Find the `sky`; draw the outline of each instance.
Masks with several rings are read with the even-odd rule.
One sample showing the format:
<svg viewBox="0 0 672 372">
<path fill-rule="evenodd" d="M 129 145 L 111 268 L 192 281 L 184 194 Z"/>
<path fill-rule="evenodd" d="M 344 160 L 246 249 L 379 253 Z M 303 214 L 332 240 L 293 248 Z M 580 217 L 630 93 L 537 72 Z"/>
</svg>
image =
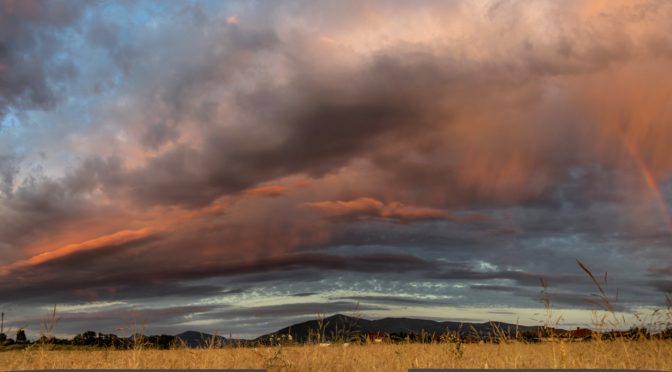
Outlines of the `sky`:
<svg viewBox="0 0 672 372">
<path fill-rule="evenodd" d="M 545 320 L 541 277 L 555 316 L 567 327 L 590 326 L 601 309 L 596 286 L 576 262 L 580 260 L 603 283 L 619 314 L 646 314 L 665 305 L 665 293 L 672 291 L 672 32 L 672 1 L 522 1 L 154 1 L 0 0 L 0 310 L 5 313 L 5 331 L 26 328 L 29 337 L 38 338 L 50 309 L 57 305 L 59 336 L 84 332 L 174 334 L 190 329 L 251 338 L 321 314 L 356 314 L 370 319 L 391 316 L 478 322 L 494 320 L 538 326 Z"/>
</svg>

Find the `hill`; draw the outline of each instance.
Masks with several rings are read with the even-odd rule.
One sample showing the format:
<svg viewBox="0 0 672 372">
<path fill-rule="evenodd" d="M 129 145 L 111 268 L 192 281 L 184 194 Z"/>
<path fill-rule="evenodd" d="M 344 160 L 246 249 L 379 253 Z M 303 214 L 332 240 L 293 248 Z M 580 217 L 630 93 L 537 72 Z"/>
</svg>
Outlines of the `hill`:
<svg viewBox="0 0 672 372">
<path fill-rule="evenodd" d="M 386 318 L 375 320 L 370 320 L 352 317 L 341 314 L 337 314 L 323 319 L 320 325 L 320 320 L 312 320 L 292 325 L 259 337 L 256 341 L 265 341 L 278 338 L 284 335 L 291 335 L 293 341 L 300 342 L 308 341 L 309 335 L 316 335 L 321 328 L 322 340 L 347 339 L 356 334 L 380 333 L 389 334 L 442 335 L 448 333 L 455 333 L 461 336 L 488 337 L 497 335 L 500 331 L 512 336 L 517 332 L 538 331 L 544 327 L 538 326 L 523 326 L 501 322 L 465 323 L 446 321 L 442 322 L 433 320 L 409 318 Z"/>
<path fill-rule="evenodd" d="M 206 333 L 194 331 L 188 331 L 175 335 L 175 337 L 182 341 L 186 346 L 194 348 L 205 348 L 211 345 L 223 345 L 227 343 L 227 339 L 223 337 L 218 335 L 214 335 Z"/>
</svg>

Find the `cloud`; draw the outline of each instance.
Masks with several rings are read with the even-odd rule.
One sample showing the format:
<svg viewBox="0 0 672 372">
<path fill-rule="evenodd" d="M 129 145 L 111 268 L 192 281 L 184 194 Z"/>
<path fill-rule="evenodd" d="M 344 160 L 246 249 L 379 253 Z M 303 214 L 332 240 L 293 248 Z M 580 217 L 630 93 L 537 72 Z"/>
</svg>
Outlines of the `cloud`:
<svg viewBox="0 0 672 372">
<path fill-rule="evenodd" d="M 548 86 L 546 76 L 570 76 L 603 69 L 638 57 L 619 52 L 619 38 L 605 40 L 610 52 L 590 54 L 601 41 L 596 37 L 582 39 L 581 51 L 557 53 L 571 35 L 528 35 L 539 42 L 524 53 L 501 55 L 496 47 L 480 58 L 456 57 L 466 46 L 459 43 L 448 46 L 427 41 L 413 45 L 403 42 L 377 47 L 354 64 L 336 57 L 344 52 L 343 47 L 325 47 L 299 32 L 295 39 L 285 40 L 280 24 L 275 30 L 230 24 L 213 32 L 220 37 L 199 38 L 198 43 L 176 43 L 188 56 L 195 47 L 209 51 L 195 60 L 183 60 L 155 45 L 150 46 L 167 55 L 160 61 L 177 66 L 149 69 L 135 95 L 154 90 L 156 99 L 141 98 L 144 107 L 155 107 L 155 119 L 142 129 L 138 144 L 150 150 L 185 135 L 185 139 L 144 160 L 139 167 L 120 167 L 114 184 L 99 183 L 106 193 L 148 205 L 202 206 L 214 200 L 288 175 L 305 174 L 316 178 L 348 166 L 353 159 L 369 158 L 385 180 L 403 190 L 410 188 L 425 190 L 415 203 L 427 205 L 556 203 L 555 188 L 571 168 L 612 156 L 593 152 L 591 144 L 602 139 L 580 113 L 564 85 Z M 493 35 L 508 22 L 500 14 L 528 13 L 527 9 L 504 4 L 491 11 L 487 35 Z M 369 4 L 370 9 L 384 9 L 385 22 L 397 22 L 396 13 L 381 4 Z M 259 74 L 245 67 L 243 60 L 269 68 L 269 74 Z M 571 22 L 581 11 L 573 8 L 564 12 L 561 22 Z M 194 37 L 204 24 L 187 26 L 183 38 Z M 535 67 L 549 52 L 557 65 Z M 229 46 L 226 53 L 216 53 L 215 44 L 222 41 Z M 513 29 L 514 35 L 526 35 L 526 23 Z M 573 148 L 548 153 L 547 148 L 558 148 L 564 144 Z M 237 75 L 250 79 L 250 86 L 238 82 Z M 139 41 L 159 44 L 161 37 Z M 594 67 L 584 68 L 582 62 L 594 60 Z M 612 29 L 596 21 L 606 35 Z M 498 55 L 503 57 L 499 63 L 489 63 Z M 449 13 L 438 13 L 437 18 L 453 16 Z M 134 66 L 139 71 L 153 64 Z M 457 12 L 455 6 L 441 11 Z M 226 95 L 218 88 L 227 85 Z M 541 7 L 542 13 L 554 10 Z"/>
<path fill-rule="evenodd" d="M 324 303 L 309 302 L 262 306 L 250 307 L 244 307 L 236 309 L 230 309 L 214 314 L 206 314 L 207 318 L 212 316 L 222 318 L 236 317 L 251 318 L 264 318 L 272 316 L 281 316 L 285 317 L 290 316 L 294 317 L 301 316 L 309 316 L 313 317 L 319 313 L 327 313 L 331 314 L 352 311 L 358 309 L 356 302 L 346 301 L 333 301 Z M 385 308 L 380 306 L 363 306 L 358 310 L 379 310 Z"/>
<path fill-rule="evenodd" d="M 672 280 L 666 279 L 660 279 L 656 280 L 650 280 L 649 284 L 659 290 L 659 291 L 664 293 L 668 293 L 672 292 Z"/>
<path fill-rule="evenodd" d="M 179 135 L 179 133 L 175 127 L 171 126 L 161 123 L 156 123 L 156 124 L 148 126 L 146 132 L 141 138 L 141 143 L 145 146 L 150 149 L 156 149 L 165 143 L 170 141 L 174 141 Z"/>
<path fill-rule="evenodd" d="M 16 1 L 12 0 L 3 0 L 0 4 L 0 72 L 0 118 L 1 120 L 10 108 L 18 110 L 31 109 L 49 109 L 59 102 L 59 93 L 63 93 L 58 84 L 72 79 L 77 75 L 77 68 L 70 59 L 59 58 L 59 52 L 63 46 L 63 37 L 60 33 L 75 25 L 87 4 L 83 2 L 74 1 L 54 3 L 37 0 Z"/>
<path fill-rule="evenodd" d="M 446 305 L 446 301 L 429 300 L 421 298 L 413 297 L 391 296 L 384 296 L 380 295 L 372 296 L 367 296 L 363 295 L 361 296 L 353 296 L 333 297 L 334 300 L 352 300 L 358 303 L 391 304 L 405 306 L 411 306 Z M 454 305 L 456 301 L 451 301 L 450 304 Z"/>
<path fill-rule="evenodd" d="M 1 268 L 3 275 L 11 275 L 12 270 L 29 266 L 43 265 L 62 258 L 73 255 L 111 247 L 120 246 L 142 239 L 144 239 L 156 234 L 156 232 L 149 228 L 137 230 L 125 230 L 109 235 L 86 241 L 82 243 L 68 245 L 55 250 L 41 253 L 26 260 L 18 261 L 7 267 Z"/>
<path fill-rule="evenodd" d="M 353 257 L 318 253 L 289 254 L 243 260 L 227 256 L 208 263 L 203 262 L 202 257 L 194 257 L 187 252 L 173 249 L 173 245 L 181 241 L 171 241 L 168 237 L 152 236 L 148 230 L 119 233 L 80 244 L 67 247 L 11 265 L 0 278 L 0 293 L 11 297 L 15 301 L 45 299 L 56 295 L 64 301 L 75 301 L 83 299 L 109 299 L 163 296 L 170 294 L 193 295 L 197 296 L 220 291 L 217 286 L 190 285 L 189 282 L 211 278 L 241 278 L 237 283 L 247 285 L 270 280 L 263 275 L 272 275 L 273 280 L 312 280 L 306 271 L 331 272 L 395 273 L 430 270 L 435 265 L 417 257 L 398 254 L 364 254 Z M 173 256 L 165 256 L 165 265 L 157 265 L 158 256 L 166 253 Z M 62 276 L 64 270 L 70 271 L 68 276 Z"/>
<path fill-rule="evenodd" d="M 0 192 L 6 197 L 12 194 L 14 186 L 15 178 L 18 171 L 17 158 L 11 155 L 0 155 Z"/>
<path fill-rule="evenodd" d="M 392 202 L 387 204 L 372 198 L 360 198 L 349 201 L 330 201 L 308 202 L 303 204 L 303 206 L 316 209 L 326 216 L 332 218 L 358 219 L 369 218 L 385 218 L 403 221 L 443 219 L 449 217 L 445 211 L 437 209 L 408 206 L 398 202 Z"/>
<path fill-rule="evenodd" d="M 383 219 L 393 221 L 402 222 L 444 220 L 460 223 L 492 222 L 491 218 L 481 213 L 471 213 L 460 215 L 456 214 L 452 214 L 445 210 L 436 208 L 413 206 L 396 201 L 385 203 L 373 198 L 365 197 L 346 201 L 324 201 L 306 202 L 300 205 L 305 208 L 315 209 L 328 218 L 336 220 L 352 220 Z"/>
<path fill-rule="evenodd" d="M 188 315 L 202 313 L 225 307 L 221 305 L 216 306 L 208 305 L 201 305 L 197 306 L 181 306 L 157 308 L 137 308 L 120 306 L 110 310 L 86 311 L 62 311 L 58 312 L 59 322 L 64 321 L 69 322 L 89 319 L 100 320 L 112 320 L 120 323 L 126 320 L 130 320 L 134 319 L 138 321 L 152 322 L 165 321 L 171 319 L 184 317 Z"/>
<path fill-rule="evenodd" d="M 263 185 L 265 186 L 260 186 L 249 189 L 245 191 L 246 195 L 254 197 L 277 197 L 283 195 L 287 189 L 287 187 L 282 185 Z"/>
</svg>

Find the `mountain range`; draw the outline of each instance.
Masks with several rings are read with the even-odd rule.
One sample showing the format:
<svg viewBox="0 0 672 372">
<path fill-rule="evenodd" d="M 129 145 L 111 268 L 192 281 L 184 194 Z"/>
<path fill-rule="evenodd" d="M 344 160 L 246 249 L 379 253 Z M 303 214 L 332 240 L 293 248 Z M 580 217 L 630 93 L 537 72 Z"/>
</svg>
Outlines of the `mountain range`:
<svg viewBox="0 0 672 372">
<path fill-rule="evenodd" d="M 367 334 L 371 333 L 390 334 L 442 335 L 447 333 L 458 334 L 463 337 L 472 336 L 480 338 L 494 336 L 502 332 L 508 335 L 513 335 L 530 331 L 535 332 L 541 330 L 544 326 L 525 326 L 499 322 L 470 323 L 464 322 L 440 321 L 411 318 L 384 318 L 376 320 L 370 320 L 339 314 L 324 318 L 311 320 L 291 325 L 271 333 L 263 335 L 251 340 L 235 339 L 228 339 L 224 337 L 196 331 L 188 331 L 175 335 L 189 347 L 206 347 L 212 344 L 218 345 L 237 343 L 241 344 L 261 342 L 266 342 L 274 339 L 287 338 L 291 334 L 291 340 L 297 342 L 308 342 L 310 335 L 315 336 L 319 334 L 322 341 L 328 341 L 336 339 L 347 339 L 354 334 Z"/>
<path fill-rule="evenodd" d="M 416 334 L 439 335 L 450 333 L 466 336 L 484 337 L 493 336 L 501 332 L 508 334 L 515 334 L 516 332 L 537 331 L 544 327 L 538 326 L 521 326 L 513 324 L 498 322 L 470 323 L 409 318 L 386 318 L 375 320 L 370 320 L 352 317 L 340 314 L 321 319 L 317 319 L 295 324 L 266 335 L 261 336 L 256 340 L 266 340 L 272 336 L 291 335 L 294 341 L 302 342 L 307 341 L 309 334 L 316 334 L 320 328 L 323 339 L 330 340 L 337 338 L 343 339 L 354 333 L 366 334 L 371 333 L 394 334 Z"/>
</svg>

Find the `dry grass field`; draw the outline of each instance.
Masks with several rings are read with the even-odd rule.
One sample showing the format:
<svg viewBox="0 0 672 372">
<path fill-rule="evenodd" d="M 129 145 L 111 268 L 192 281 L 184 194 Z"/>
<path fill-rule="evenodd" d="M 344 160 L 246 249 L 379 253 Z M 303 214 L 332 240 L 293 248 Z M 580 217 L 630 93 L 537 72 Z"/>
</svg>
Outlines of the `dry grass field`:
<svg viewBox="0 0 672 372">
<path fill-rule="evenodd" d="M 624 341 L 613 341 L 522 343 L 515 342 L 502 344 L 438 344 L 400 344 L 336 345 L 326 347 L 306 346 L 247 348 L 154 350 L 142 349 L 128 350 L 54 351 L 39 347 L 28 350 L 1 352 L 0 357 L 0 369 L 5 370 L 38 369 L 106 369 L 110 368 L 179 369 L 265 368 L 271 371 L 405 371 L 410 367 L 427 368 L 594 368 L 672 370 L 672 340 Z"/>
</svg>

